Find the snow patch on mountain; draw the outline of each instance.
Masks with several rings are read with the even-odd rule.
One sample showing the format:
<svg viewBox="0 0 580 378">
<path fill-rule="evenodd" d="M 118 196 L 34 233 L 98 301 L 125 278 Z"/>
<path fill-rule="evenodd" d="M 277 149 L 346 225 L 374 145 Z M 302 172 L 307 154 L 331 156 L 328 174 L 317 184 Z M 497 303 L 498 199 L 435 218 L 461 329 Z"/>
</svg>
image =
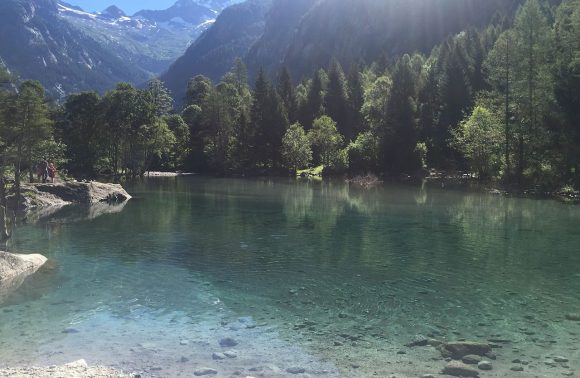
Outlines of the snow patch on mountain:
<svg viewBox="0 0 580 378">
<path fill-rule="evenodd" d="M 58 3 L 58 10 L 61 15 L 68 15 L 90 19 L 95 19 L 98 17 L 97 14 L 87 12 L 67 7 L 61 3 Z"/>
</svg>

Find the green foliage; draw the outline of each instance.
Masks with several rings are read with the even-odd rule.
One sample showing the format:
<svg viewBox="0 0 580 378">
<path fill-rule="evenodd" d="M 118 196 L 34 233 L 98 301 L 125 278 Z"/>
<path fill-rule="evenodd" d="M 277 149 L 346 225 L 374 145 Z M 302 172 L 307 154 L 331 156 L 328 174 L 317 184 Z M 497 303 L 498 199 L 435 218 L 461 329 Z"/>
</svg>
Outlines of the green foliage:
<svg viewBox="0 0 580 378">
<path fill-rule="evenodd" d="M 351 142 L 348 147 L 348 155 L 350 171 L 356 174 L 359 173 L 374 172 L 378 171 L 377 165 L 379 154 L 379 139 L 372 132 L 369 131 L 359 134 L 355 141 Z"/>
<path fill-rule="evenodd" d="M 2 101 L 0 105 L 1 117 L 0 140 L 4 141 L 3 155 L 4 165 L 11 163 L 14 169 L 16 187 L 18 191 L 21 183 L 21 173 L 23 169 L 28 169 L 31 180 L 37 166 L 35 160 L 41 151 L 41 147 L 51 138 L 53 131 L 53 122 L 50 116 L 49 107 L 46 101 L 44 89 L 38 81 L 25 81 L 19 87 L 17 93 L 6 94 L 0 97 Z"/>
<path fill-rule="evenodd" d="M 418 157 L 422 168 L 427 168 L 428 166 L 427 164 L 428 148 L 425 142 L 418 142 L 416 146 L 414 151 L 415 153 Z"/>
<path fill-rule="evenodd" d="M 307 167 L 311 163 L 313 154 L 309 139 L 303 128 L 300 124 L 297 123 L 290 126 L 282 140 L 282 155 L 284 159 L 285 166 L 296 173 L 299 169 Z"/>
<path fill-rule="evenodd" d="M 392 74 L 392 87 L 387 106 L 387 122 L 382 137 L 380 156 L 383 160 L 383 171 L 390 173 L 412 172 L 421 166 L 415 151 L 418 140 L 416 127 L 417 109 L 415 101 L 416 97 L 418 77 L 413 68 L 410 56 L 406 55 L 397 61 Z"/>
<path fill-rule="evenodd" d="M 344 137 L 339 133 L 334 120 L 327 116 L 323 116 L 314 120 L 312 130 L 310 130 L 308 135 L 311 142 L 315 148 L 315 162 L 323 165 L 327 168 L 338 171 L 343 170 L 348 167 L 348 156 L 346 151 L 342 149 L 344 142 Z"/>
<path fill-rule="evenodd" d="M 86 92 L 70 95 L 67 99 L 62 109 L 61 121 L 57 123 L 58 131 L 67 147 L 66 152 L 68 159 L 67 168 L 72 172 L 83 177 L 90 177 L 97 173 L 98 162 L 102 157 L 102 149 L 105 141 L 102 134 L 101 117 L 99 117 L 102 109 L 101 99 L 96 92 Z"/>
<path fill-rule="evenodd" d="M 489 110 L 480 106 L 476 106 L 473 111 L 472 114 L 461 123 L 461 126 L 454 136 L 454 142 L 467 159 L 472 170 L 477 173 L 480 179 L 486 179 L 494 176 L 498 174 L 501 166 L 501 156 L 502 136 L 498 121 Z"/>
<path fill-rule="evenodd" d="M 385 127 L 388 116 L 388 106 L 393 82 L 390 77 L 385 75 L 375 79 L 372 83 L 368 84 L 364 92 L 364 103 L 361 111 L 368 128 L 376 134 L 380 134 Z"/>
<path fill-rule="evenodd" d="M 154 79 L 148 82 L 148 91 L 151 98 L 152 105 L 156 116 L 161 117 L 165 116 L 172 112 L 173 108 L 173 99 L 169 91 L 160 80 Z"/>
<path fill-rule="evenodd" d="M 342 68 L 338 62 L 335 59 L 331 64 L 328 75 L 328 87 L 326 92 L 324 101 L 326 109 L 326 113 L 333 119 L 337 120 L 337 127 L 339 131 L 347 140 L 351 140 L 354 135 L 354 130 L 351 123 L 352 118 L 349 113 L 349 90 L 347 81 Z"/>
<path fill-rule="evenodd" d="M 352 64 L 348 74 L 344 74 L 341 64 L 356 62 L 360 58 L 337 53 L 338 59 L 332 59 L 328 70 L 310 68 L 311 74 L 294 87 L 288 68 L 281 68 L 275 86 L 266 72 L 273 72 L 274 63 L 268 62 L 268 71 L 248 71 L 241 59 L 236 59 L 230 69 L 216 85 L 206 76 L 195 76 L 188 83 L 181 115 L 173 115 L 169 93 L 160 81 L 152 81 L 144 91 L 122 83 L 102 97 L 93 92 L 71 95 L 59 112 L 50 112 L 39 86 L 27 83 L 18 94 L 9 92 L 10 86 L 0 86 L 0 143 L 3 158 L 15 163 L 18 155 L 25 169 L 37 157 L 66 146 L 67 167 L 72 171 L 95 175 L 104 167 L 112 173 L 142 174 L 147 168 L 182 169 L 223 174 L 280 172 L 280 168 L 297 170 L 311 164 L 323 167 L 325 173 L 379 174 L 396 175 L 430 167 L 445 169 L 469 169 L 481 178 L 503 177 L 504 182 L 561 187 L 563 183 L 580 183 L 580 0 L 565 0 L 550 9 L 543 0 L 524 0 L 513 21 L 506 12 L 482 29 L 470 27 L 442 41 L 428 56 L 399 54 L 393 59 L 384 55 L 367 66 Z M 491 10 L 494 6 L 471 2 L 481 9 Z M 220 61 L 238 50 L 233 49 L 219 56 Z M 55 134 L 50 127 L 54 119 L 58 127 Z M 248 75 L 255 79 L 252 88 L 248 85 Z M 35 117 L 23 117 L 27 108 Z M 308 9 L 308 4 L 302 2 L 297 9 Z M 7 74 L 0 72 L 0 83 Z M 315 67 L 326 66 L 328 59 Z"/>
</svg>

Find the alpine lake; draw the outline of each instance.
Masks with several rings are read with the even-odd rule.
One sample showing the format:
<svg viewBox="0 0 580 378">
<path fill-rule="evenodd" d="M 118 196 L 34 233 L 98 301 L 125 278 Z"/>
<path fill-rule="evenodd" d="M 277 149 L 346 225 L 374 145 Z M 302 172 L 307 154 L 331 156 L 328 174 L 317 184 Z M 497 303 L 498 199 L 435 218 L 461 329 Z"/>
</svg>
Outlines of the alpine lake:
<svg viewBox="0 0 580 378">
<path fill-rule="evenodd" d="M 346 183 L 282 179 L 221 179 L 197 177 L 153 178 L 124 185 L 134 198 L 122 205 L 74 206 L 33 214 L 15 231 L 6 249 L 13 253 L 43 253 L 50 262 L 15 291 L 0 297 L 0 367 L 57 365 L 83 358 L 91 365 L 111 366 L 146 377 L 190 377 L 200 367 L 214 368 L 218 377 L 404 377 L 437 376 L 448 362 L 434 346 L 404 346 L 421 337 L 442 342 L 464 340 L 491 343 L 496 358 L 491 371 L 480 371 L 480 377 L 558 377 L 580 375 L 580 322 L 567 319 L 566 314 L 580 313 L 580 207 L 549 200 L 529 200 L 487 194 L 390 184 L 364 189 Z"/>
</svg>

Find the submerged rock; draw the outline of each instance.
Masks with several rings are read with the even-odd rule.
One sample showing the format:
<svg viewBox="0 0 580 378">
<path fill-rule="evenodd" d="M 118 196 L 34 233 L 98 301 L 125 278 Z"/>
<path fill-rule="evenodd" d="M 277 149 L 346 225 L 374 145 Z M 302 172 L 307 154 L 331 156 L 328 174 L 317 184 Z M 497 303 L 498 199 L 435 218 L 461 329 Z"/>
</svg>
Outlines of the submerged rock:
<svg viewBox="0 0 580 378">
<path fill-rule="evenodd" d="M 480 370 L 484 370 L 487 371 L 492 370 L 493 367 L 491 362 L 487 361 L 481 361 L 478 363 L 478 367 Z"/>
<path fill-rule="evenodd" d="M 194 371 L 194 375 L 197 376 L 213 375 L 217 375 L 218 373 L 218 371 L 214 369 L 210 368 L 201 368 Z"/>
<path fill-rule="evenodd" d="M 460 377 L 479 377 L 479 372 L 470 366 L 458 361 L 452 361 L 442 370 L 442 374 Z"/>
<path fill-rule="evenodd" d="M 457 341 L 455 342 L 450 342 L 442 344 L 438 347 L 441 353 L 444 357 L 450 357 L 457 360 L 461 359 L 468 355 L 474 355 L 483 356 L 491 352 L 491 348 L 489 344 L 482 343 L 469 341 Z"/>
<path fill-rule="evenodd" d="M 228 358 L 237 358 L 237 353 L 234 351 L 227 351 L 222 354 Z"/>
<path fill-rule="evenodd" d="M 404 345 L 407 347 L 420 347 L 429 345 L 429 340 L 427 337 L 420 335 L 416 335 L 413 339 L 412 341 L 407 344 Z"/>
<path fill-rule="evenodd" d="M 482 361 L 482 357 L 477 355 L 467 355 L 462 358 L 462 362 L 468 364 L 473 365 L 477 364 Z"/>
<path fill-rule="evenodd" d="M 287 368 L 286 371 L 287 372 L 291 374 L 300 374 L 305 373 L 306 370 L 304 368 L 300 367 L 289 367 L 291 368 Z"/>
<path fill-rule="evenodd" d="M 219 345 L 223 347 L 233 347 L 238 345 L 238 341 L 230 337 L 226 337 L 228 338 L 223 338 L 219 340 Z"/>
</svg>

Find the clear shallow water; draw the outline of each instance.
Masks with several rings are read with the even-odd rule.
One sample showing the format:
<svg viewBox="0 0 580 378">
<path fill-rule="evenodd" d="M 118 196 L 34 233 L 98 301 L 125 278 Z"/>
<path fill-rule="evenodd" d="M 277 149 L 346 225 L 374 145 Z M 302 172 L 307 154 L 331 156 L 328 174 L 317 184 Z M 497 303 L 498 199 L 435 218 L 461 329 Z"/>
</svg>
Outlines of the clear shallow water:
<svg viewBox="0 0 580 378">
<path fill-rule="evenodd" d="M 300 365 L 314 376 L 414 376 L 438 372 L 444 364 L 433 348 L 407 349 L 402 346 L 418 334 L 444 340 L 466 339 L 501 340 L 494 371 L 486 376 L 513 376 L 511 361 L 516 357 L 530 362 L 522 376 L 556 376 L 580 369 L 580 324 L 564 320 L 565 313 L 580 312 L 580 208 L 554 202 L 503 198 L 490 195 L 393 186 L 362 190 L 340 183 L 314 183 L 279 180 L 204 179 L 196 178 L 154 179 L 127 187 L 135 198 L 121 208 L 90 209 L 71 206 L 18 229 L 8 248 L 14 252 L 41 252 L 55 261 L 52 267 L 41 272 L 0 303 L 0 365 L 47 364 L 68 362 L 77 358 L 161 376 L 191 376 L 191 369 L 201 366 L 215 366 L 223 377 L 240 371 L 267 376 L 284 376 L 286 367 Z M 230 335 L 241 343 L 235 347 L 239 357 L 228 361 L 212 361 L 211 352 L 222 350 L 216 341 Z M 571 362 L 553 367 L 545 364 L 546 357 L 565 355 Z"/>
</svg>

